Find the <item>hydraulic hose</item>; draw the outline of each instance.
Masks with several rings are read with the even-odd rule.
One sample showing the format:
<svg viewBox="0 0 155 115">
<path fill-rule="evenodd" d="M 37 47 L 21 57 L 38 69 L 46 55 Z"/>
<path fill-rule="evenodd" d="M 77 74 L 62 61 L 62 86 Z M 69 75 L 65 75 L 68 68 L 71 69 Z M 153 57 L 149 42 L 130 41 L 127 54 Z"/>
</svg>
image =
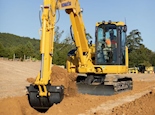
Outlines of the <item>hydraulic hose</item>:
<svg viewBox="0 0 155 115">
<path fill-rule="evenodd" d="M 72 28 L 72 24 L 70 27 L 70 34 L 73 41 L 75 42 L 73 35 Z"/>
</svg>

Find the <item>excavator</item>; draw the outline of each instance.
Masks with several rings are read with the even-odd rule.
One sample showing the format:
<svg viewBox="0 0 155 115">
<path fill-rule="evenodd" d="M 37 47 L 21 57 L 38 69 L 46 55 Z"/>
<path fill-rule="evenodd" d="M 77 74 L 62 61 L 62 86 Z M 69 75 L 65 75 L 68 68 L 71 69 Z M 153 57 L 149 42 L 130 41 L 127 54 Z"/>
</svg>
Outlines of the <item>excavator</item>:
<svg viewBox="0 0 155 115">
<path fill-rule="evenodd" d="M 124 22 L 111 22 L 111 20 L 107 21 L 109 22 L 101 21 L 103 22 L 98 22 L 96 23 L 95 36 L 95 46 L 91 41 L 89 45 L 84 33 L 83 36 L 85 37 L 79 37 L 78 39 L 78 36 L 82 35 L 79 30 L 73 30 L 74 32 L 78 31 L 77 36 L 74 33 L 74 39 L 72 35 L 72 37 L 76 43 L 77 47 L 69 52 L 67 61 L 66 66 L 69 73 L 80 73 L 80 74 L 77 78 L 76 82 L 77 82 L 78 91 L 81 93 L 95 95 L 110 95 L 123 91 L 127 90 L 131 90 L 133 86 L 132 78 L 130 77 L 124 76 L 119 74 L 127 73 L 128 71 L 128 49 L 125 45 L 126 39 L 126 35 L 127 27 Z M 83 75 L 81 77 L 81 74 L 86 74 L 85 76 Z M 71 36 L 72 34 L 72 29 L 71 31 Z"/>
<path fill-rule="evenodd" d="M 36 78 L 35 82 L 28 87 L 28 99 L 31 106 L 36 109 L 48 109 L 54 104 L 60 103 L 63 99 L 64 95 L 64 89 L 63 85 L 57 86 L 52 85 L 50 78 L 52 61 L 54 44 L 54 39 L 56 22 L 56 11 L 63 10 L 69 15 L 71 23 L 70 32 L 71 30 L 71 36 L 75 44 L 76 48 L 68 52 L 68 56 L 66 64 L 66 68 L 69 73 L 73 73 L 75 72 L 79 74 L 76 80 L 79 92 L 91 94 L 104 95 L 104 90 L 106 90 L 109 86 L 116 92 L 132 89 L 132 78 L 123 76 L 119 76 L 118 74 L 125 73 L 128 71 L 128 49 L 125 45 L 127 26 L 122 22 L 114 22 L 110 21 L 106 22 L 104 21 L 96 23 L 95 36 L 95 45 L 90 42 L 89 44 L 86 35 L 86 31 L 83 20 L 82 15 L 82 10 L 78 0 L 44 0 L 41 7 L 42 11 L 42 22 L 41 33 L 40 50 L 42 58 L 41 61 L 41 68 L 39 73 Z M 86 74 L 86 76 L 80 76 L 80 74 Z"/>
</svg>

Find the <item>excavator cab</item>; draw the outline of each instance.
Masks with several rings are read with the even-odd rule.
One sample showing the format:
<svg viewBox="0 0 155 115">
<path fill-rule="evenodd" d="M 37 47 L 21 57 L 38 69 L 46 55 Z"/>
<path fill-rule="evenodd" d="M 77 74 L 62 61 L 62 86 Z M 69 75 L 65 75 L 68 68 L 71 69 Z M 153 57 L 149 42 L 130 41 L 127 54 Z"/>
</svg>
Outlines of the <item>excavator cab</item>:
<svg viewBox="0 0 155 115">
<path fill-rule="evenodd" d="M 125 22 L 110 22 L 112 21 L 107 22 L 103 21 L 104 22 L 99 22 L 96 24 L 95 35 L 95 45 L 91 47 L 91 58 L 93 63 L 92 67 L 90 63 L 87 64 L 87 68 L 85 70 L 86 77 L 84 77 L 78 76 L 77 81 L 77 86 L 78 88 L 80 93 L 85 93 L 93 95 L 110 95 L 127 90 L 131 90 L 132 88 L 132 78 L 125 76 L 117 75 L 119 74 L 128 72 L 128 50 L 125 44 L 126 42 L 126 36 L 127 26 L 123 23 Z M 80 73 L 85 72 L 79 72 L 82 67 L 76 72 Z M 94 69 L 90 68 L 93 67 Z"/>
<path fill-rule="evenodd" d="M 107 22 L 107 23 L 103 21 L 103 23 L 98 23 L 96 27 L 95 37 L 96 41 L 95 52 L 96 50 L 95 57 L 95 64 L 98 65 L 125 65 L 125 50 L 126 32 L 126 25 L 120 22 L 110 22 L 112 21 Z"/>
</svg>

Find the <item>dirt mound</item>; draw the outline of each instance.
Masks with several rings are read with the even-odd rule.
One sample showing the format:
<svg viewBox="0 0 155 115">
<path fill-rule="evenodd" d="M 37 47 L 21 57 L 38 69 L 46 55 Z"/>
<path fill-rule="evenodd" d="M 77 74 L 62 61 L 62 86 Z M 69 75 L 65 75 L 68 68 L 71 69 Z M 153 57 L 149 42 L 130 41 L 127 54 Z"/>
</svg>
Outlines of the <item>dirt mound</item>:
<svg viewBox="0 0 155 115">
<path fill-rule="evenodd" d="M 53 67 L 52 65 L 52 72 L 50 76 L 51 76 L 50 78 L 52 86 L 53 85 L 63 85 L 65 89 L 64 90 L 65 97 L 66 96 L 73 96 L 77 94 L 76 80 L 77 74 L 75 73 L 68 73 L 67 70 L 58 66 L 54 65 Z M 27 81 L 30 83 L 34 83 L 35 81 L 35 79 L 33 78 L 27 78 Z"/>
<path fill-rule="evenodd" d="M 135 101 L 128 103 L 124 104 L 121 106 L 117 107 L 112 110 L 112 114 L 110 115 L 155 115 L 155 91 L 152 91 L 147 94 L 138 99 L 135 100 Z"/>
<path fill-rule="evenodd" d="M 24 96 L 20 97 L 8 98 L 0 100 L 0 115 L 31 115 L 39 113 L 36 111 L 34 111 L 34 109 L 30 107 L 28 102 L 27 100 L 27 96 Z"/>
<path fill-rule="evenodd" d="M 30 83 L 34 83 L 35 81 L 35 79 L 33 78 L 27 78 L 27 81 Z"/>
<path fill-rule="evenodd" d="M 77 94 L 76 80 L 75 82 L 77 75 L 76 73 L 68 73 L 67 70 L 55 65 L 52 67 L 51 79 L 50 77 L 51 83 L 53 85 L 63 85 L 65 89 L 64 92 L 66 97 L 67 96 L 73 96 Z"/>
</svg>

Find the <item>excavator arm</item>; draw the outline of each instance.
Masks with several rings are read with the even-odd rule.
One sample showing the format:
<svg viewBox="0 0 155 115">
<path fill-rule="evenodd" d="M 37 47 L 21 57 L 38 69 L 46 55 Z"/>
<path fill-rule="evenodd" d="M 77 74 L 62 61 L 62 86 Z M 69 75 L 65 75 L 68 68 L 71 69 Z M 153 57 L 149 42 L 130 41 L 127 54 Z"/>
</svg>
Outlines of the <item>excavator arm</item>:
<svg viewBox="0 0 155 115">
<path fill-rule="evenodd" d="M 32 83 L 28 88 L 28 92 L 29 102 L 32 107 L 36 109 L 47 109 L 53 105 L 54 103 L 58 103 L 62 101 L 64 94 L 64 87 L 62 86 L 53 86 L 51 83 L 50 78 L 51 72 L 52 74 L 51 67 L 52 63 L 54 36 L 55 32 L 56 16 L 56 11 L 59 10 L 65 10 L 68 15 L 69 13 L 69 15 L 72 25 L 73 33 L 74 31 L 75 45 L 76 45 L 79 57 L 79 62 L 81 66 L 85 66 L 86 64 L 87 54 L 88 56 L 89 50 L 88 45 L 85 33 L 85 29 L 84 24 L 82 18 L 81 9 L 78 0 L 44 0 L 42 7 L 41 5 L 42 10 L 42 14 L 41 21 L 42 19 L 41 36 L 40 44 L 41 62 L 41 68 L 39 73 L 33 85 Z"/>
<path fill-rule="evenodd" d="M 50 79 L 51 69 L 52 60 L 53 52 L 53 47 L 54 35 L 55 29 L 54 31 L 55 26 L 56 14 L 55 15 L 56 10 L 55 8 L 56 3 L 54 1 L 56 0 L 51 0 L 49 3 L 49 0 L 44 0 L 44 5 L 42 6 L 43 10 L 42 19 L 42 26 L 41 30 L 42 32 L 40 44 L 40 51 L 42 60 L 41 61 L 41 69 L 35 82 L 36 85 L 38 85 L 40 93 L 39 95 L 42 96 L 47 96 L 47 89 L 44 87 L 43 87 L 44 91 L 42 91 L 40 87 L 41 85 L 44 86 L 47 85 Z M 54 7 L 51 7 L 52 6 Z"/>
<path fill-rule="evenodd" d="M 62 100 L 64 95 L 63 93 L 64 91 L 64 87 L 62 86 L 54 86 L 51 84 L 50 77 L 52 71 L 51 70 L 52 61 L 53 51 L 55 26 L 56 16 L 56 9 L 57 1 L 55 0 L 44 0 L 44 2 L 42 6 L 41 5 L 42 12 L 42 16 L 41 18 L 42 22 L 40 44 L 41 62 L 41 68 L 39 73 L 34 83 L 29 86 L 28 89 L 29 94 L 28 95 L 29 102 L 32 107 L 36 109 L 47 109 L 53 105 L 54 103 L 58 103 Z"/>
<path fill-rule="evenodd" d="M 81 10 L 80 5 L 78 1 L 79 0 L 63 0 L 63 2 L 58 2 L 58 8 L 62 10 L 63 9 L 65 9 L 66 13 L 69 14 L 70 20 L 72 25 L 72 29 L 74 34 L 74 38 L 76 49 L 77 47 L 78 56 L 79 60 L 78 61 L 80 65 L 81 66 L 85 66 L 87 61 L 85 60 L 88 60 L 88 55 L 90 52 L 89 45 L 88 47 L 88 42 L 86 38 L 86 34 L 83 20 L 82 15 L 82 8 Z"/>
</svg>

